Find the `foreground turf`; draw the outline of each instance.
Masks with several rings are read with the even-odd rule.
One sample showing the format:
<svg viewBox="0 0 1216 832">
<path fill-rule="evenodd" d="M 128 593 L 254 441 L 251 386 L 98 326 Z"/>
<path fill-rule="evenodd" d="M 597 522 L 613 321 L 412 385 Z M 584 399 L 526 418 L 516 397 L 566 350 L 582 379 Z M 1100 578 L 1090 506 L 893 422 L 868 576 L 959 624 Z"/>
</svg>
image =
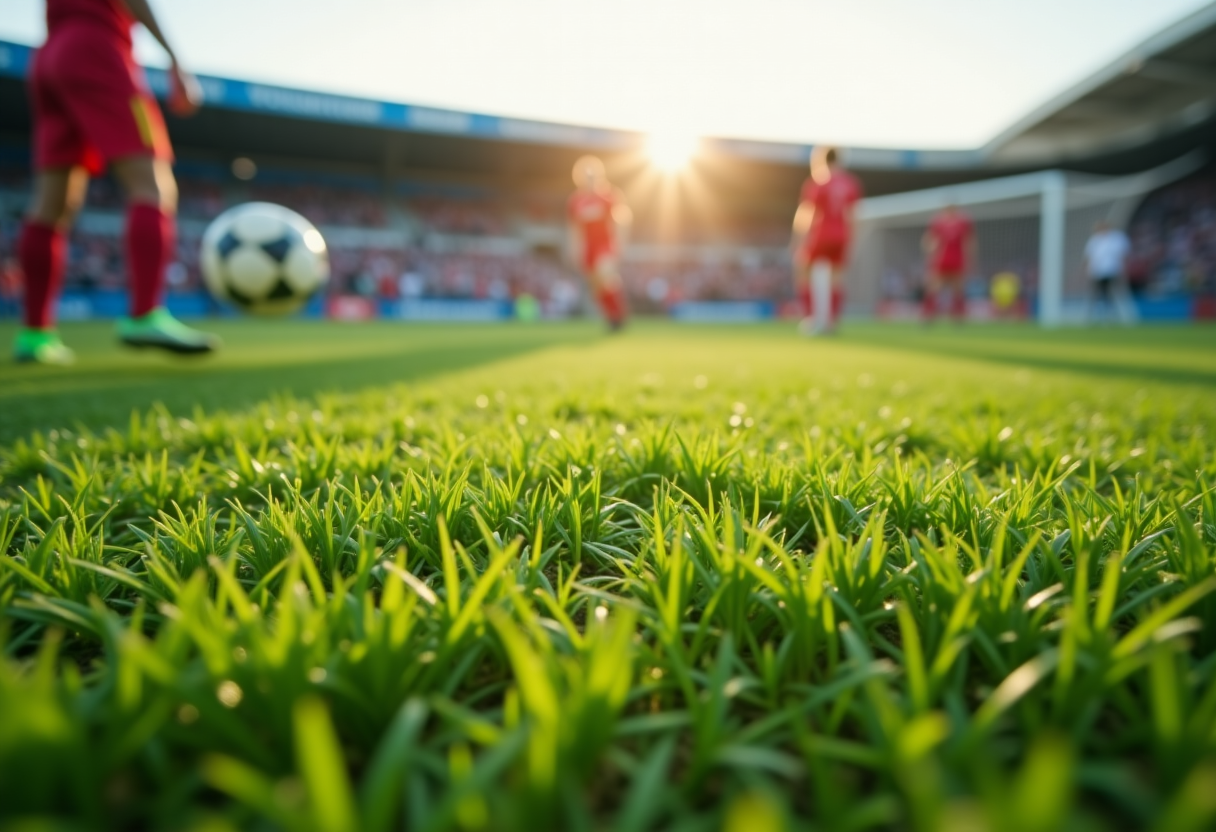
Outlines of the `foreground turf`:
<svg viewBox="0 0 1216 832">
<path fill-rule="evenodd" d="M 233 365 L 191 370 L 217 412 L 190 408 L 186 386 L 163 408 L 105 427 L 105 406 L 76 430 L 72 391 L 126 396 L 147 366 L 114 356 L 109 379 L 24 375 L 1 395 L 45 428 L 0 450 L 0 799 L 0 821 L 41 818 L 79 827 L 363 829 L 1208 829 L 1216 818 L 1216 462 L 1209 445 L 1216 417 L 1214 330 L 1039 334 L 1026 329 L 899 331 L 860 328 L 839 342 L 800 342 L 784 330 L 642 328 L 616 340 L 581 329 L 449 330 L 437 336 L 482 352 L 403 385 L 324 395 L 393 377 L 387 366 L 357 378 L 282 383 L 282 364 L 256 369 L 258 351 L 234 343 Z M 336 331 L 367 339 L 369 351 L 422 349 L 412 332 L 301 329 L 279 346 L 306 354 Z M 311 394 L 245 404 L 253 384 Z"/>
</svg>

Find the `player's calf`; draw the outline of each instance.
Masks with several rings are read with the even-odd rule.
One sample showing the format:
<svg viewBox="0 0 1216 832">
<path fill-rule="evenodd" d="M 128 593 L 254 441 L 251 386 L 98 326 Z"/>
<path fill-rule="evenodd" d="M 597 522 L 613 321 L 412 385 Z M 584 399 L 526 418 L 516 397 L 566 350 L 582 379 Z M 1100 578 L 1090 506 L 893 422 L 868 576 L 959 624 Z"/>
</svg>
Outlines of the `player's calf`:
<svg viewBox="0 0 1216 832">
<path fill-rule="evenodd" d="M 623 283 L 614 258 L 603 257 L 596 264 L 593 281 L 598 303 L 608 323 L 610 330 L 615 331 L 622 329 L 628 316 L 628 312 L 625 300 Z"/>
</svg>

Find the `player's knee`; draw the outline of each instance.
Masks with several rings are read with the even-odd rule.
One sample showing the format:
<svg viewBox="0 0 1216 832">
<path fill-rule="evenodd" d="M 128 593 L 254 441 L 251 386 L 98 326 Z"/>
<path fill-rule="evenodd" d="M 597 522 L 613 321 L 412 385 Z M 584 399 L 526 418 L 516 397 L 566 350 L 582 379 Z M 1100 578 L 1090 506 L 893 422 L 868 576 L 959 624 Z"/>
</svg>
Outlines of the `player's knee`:
<svg viewBox="0 0 1216 832">
<path fill-rule="evenodd" d="M 154 160 L 154 170 L 161 209 L 169 213 L 176 213 L 178 201 L 178 187 L 170 165 L 166 160 Z"/>
<path fill-rule="evenodd" d="M 85 194 L 83 183 L 76 187 L 70 171 L 53 171 L 39 174 L 35 182 L 34 192 L 28 213 L 29 219 L 42 224 L 63 227 L 69 226 L 73 222 L 83 203 Z"/>
<path fill-rule="evenodd" d="M 84 203 L 84 194 L 69 194 L 62 206 L 57 221 L 59 225 L 65 227 L 70 226 L 74 223 L 82 208 Z"/>
<path fill-rule="evenodd" d="M 66 211 L 66 207 L 62 201 L 54 201 L 40 194 L 36 194 L 29 207 L 27 214 L 29 220 L 42 225 L 61 226 L 71 222 L 72 216 Z"/>
<path fill-rule="evenodd" d="M 171 213 L 176 212 L 177 200 L 177 187 L 169 164 L 162 160 L 139 156 L 125 159 L 115 162 L 114 171 L 125 192 L 128 202 L 158 205 L 164 211 Z"/>
<path fill-rule="evenodd" d="M 175 180 L 171 174 L 163 181 L 158 181 L 158 202 L 163 212 L 171 214 L 175 214 L 177 209 L 178 201 L 178 189 Z"/>
<path fill-rule="evenodd" d="M 617 288 L 621 283 L 621 278 L 620 273 L 615 262 L 610 260 L 605 259 L 598 262 L 593 270 L 593 273 L 596 283 L 603 288 Z"/>
</svg>

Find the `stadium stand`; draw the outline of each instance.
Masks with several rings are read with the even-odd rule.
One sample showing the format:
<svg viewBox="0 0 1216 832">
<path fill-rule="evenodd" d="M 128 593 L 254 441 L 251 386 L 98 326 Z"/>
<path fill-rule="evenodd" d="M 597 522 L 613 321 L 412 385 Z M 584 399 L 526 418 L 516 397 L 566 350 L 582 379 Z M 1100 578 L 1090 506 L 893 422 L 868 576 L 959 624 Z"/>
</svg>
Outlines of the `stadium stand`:
<svg viewBox="0 0 1216 832">
<path fill-rule="evenodd" d="M 428 298 L 512 300 L 525 294 L 538 299 L 548 315 L 565 316 L 580 311 L 578 280 L 560 260 L 564 193 L 515 203 L 476 194 L 463 198 L 440 194 L 421 194 L 411 185 L 406 196 L 382 193 L 373 179 L 356 185 L 334 185 L 310 171 L 267 171 L 265 182 L 225 182 L 219 170 L 208 171 L 187 164 L 179 178 L 181 227 L 177 258 L 170 270 L 170 300 L 202 293 L 197 244 L 206 222 L 227 208 L 249 200 L 275 201 L 301 213 L 323 229 L 330 241 L 332 274 L 328 296 L 357 296 L 378 302 L 386 310 L 396 300 Z M 779 297 L 784 290 L 786 267 L 772 259 L 707 257 L 703 263 L 693 252 L 673 261 L 658 251 L 659 260 L 646 257 L 653 245 L 625 265 L 625 276 L 633 305 L 641 311 L 664 312 L 670 304 L 683 300 L 754 299 Z M 125 284 L 122 262 L 120 194 L 111 179 L 102 177 L 91 182 L 86 206 L 70 240 L 70 266 L 64 282 L 69 297 L 79 304 L 97 295 L 122 291 Z M 0 223 L 0 248 L 14 252 L 21 208 L 28 194 L 29 175 L 21 163 L 6 166 L 0 185 L 0 203 L 6 208 Z M 196 298 L 191 308 L 207 308 Z M 545 241 L 534 246 L 528 236 Z"/>
<path fill-rule="evenodd" d="M 1133 247 L 1127 275 L 1133 294 L 1140 297 L 1171 297 L 1193 295 L 1201 299 L 1205 316 L 1212 315 L 1212 299 L 1216 297 L 1216 166 L 1209 166 L 1205 170 L 1149 194 L 1136 211 L 1129 224 L 1129 236 Z"/>
</svg>

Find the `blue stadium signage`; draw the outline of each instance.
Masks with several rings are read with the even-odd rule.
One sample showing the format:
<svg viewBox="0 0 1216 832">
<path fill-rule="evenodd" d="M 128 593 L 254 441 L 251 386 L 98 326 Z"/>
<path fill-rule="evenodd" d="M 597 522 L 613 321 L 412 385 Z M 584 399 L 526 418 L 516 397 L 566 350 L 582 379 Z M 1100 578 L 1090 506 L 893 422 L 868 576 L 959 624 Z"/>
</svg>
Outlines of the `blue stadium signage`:
<svg viewBox="0 0 1216 832">
<path fill-rule="evenodd" d="M 620 149 L 638 146 L 645 138 L 639 134 L 534 121 L 506 118 L 435 108 L 392 103 L 208 76 L 199 76 L 206 105 L 227 109 L 401 130 L 566 146 L 572 145 L 608 149 Z M 20 44 L 0 42 L 0 75 L 24 78 L 28 73 L 34 49 Z M 146 70 L 149 89 L 159 97 L 166 97 L 169 85 L 168 76 L 163 70 L 150 68 Z"/>
<path fill-rule="evenodd" d="M 674 304 L 668 312 L 673 319 L 684 322 L 707 323 L 745 323 L 773 319 L 776 314 L 775 304 L 770 301 L 688 301 Z"/>
<path fill-rule="evenodd" d="M 0 75 L 13 77 L 24 78 L 28 72 L 29 65 L 33 50 L 28 47 L 12 43 L 0 42 Z"/>
<path fill-rule="evenodd" d="M 640 147 L 646 137 L 639 133 L 502 117 L 344 96 L 200 75 L 206 106 L 314 120 L 355 124 L 398 130 L 560 146 L 618 150 Z M 976 152 L 946 154 L 857 148 L 845 151 L 849 160 L 860 167 L 905 168 L 972 166 L 982 161 Z M 811 152 L 811 145 L 728 139 L 707 139 L 705 145 L 726 156 L 804 165 Z M 33 51 L 32 47 L 0 40 L 0 76 L 24 78 L 28 73 Z M 148 84 L 153 93 L 162 98 L 168 93 L 168 76 L 162 69 L 147 69 Z"/>
</svg>

